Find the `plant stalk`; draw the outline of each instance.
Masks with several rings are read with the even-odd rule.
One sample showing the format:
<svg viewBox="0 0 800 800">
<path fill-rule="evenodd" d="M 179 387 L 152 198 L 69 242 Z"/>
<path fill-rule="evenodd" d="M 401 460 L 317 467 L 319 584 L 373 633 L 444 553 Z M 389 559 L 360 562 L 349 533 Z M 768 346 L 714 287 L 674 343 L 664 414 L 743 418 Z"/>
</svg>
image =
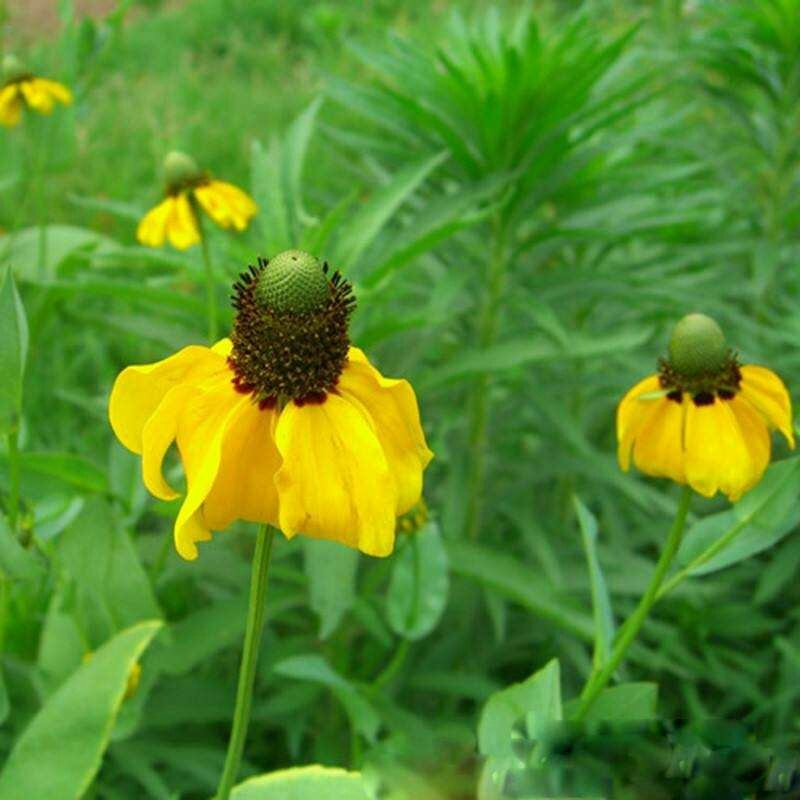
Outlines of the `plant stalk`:
<svg viewBox="0 0 800 800">
<path fill-rule="evenodd" d="M 7 450 L 9 481 L 9 488 L 7 514 L 7 520 L 12 533 L 16 534 L 19 514 L 20 494 L 20 469 L 19 458 L 18 429 L 15 424 L 7 435 Z"/>
<path fill-rule="evenodd" d="M 472 391 L 468 429 L 469 468 L 467 479 L 467 507 L 465 519 L 465 530 L 469 539 L 476 539 L 480 527 L 486 471 L 491 382 L 489 373 L 483 372 L 478 377 Z M 484 350 L 495 344 L 499 323 L 499 312 L 506 281 L 507 267 L 507 256 L 504 225 L 499 214 L 493 219 L 491 256 L 487 271 L 486 290 L 481 310 L 478 331 L 478 348 Z"/>
<path fill-rule="evenodd" d="M 202 219 L 199 211 L 196 207 L 193 208 L 198 224 L 205 275 L 206 285 L 207 309 L 208 335 L 211 344 L 215 343 L 218 337 L 218 327 L 217 312 L 215 298 L 215 282 L 213 268 L 211 260 L 207 238 Z"/>
<path fill-rule="evenodd" d="M 624 658 L 628 649 L 637 636 L 658 596 L 660 588 L 681 543 L 692 494 L 691 487 L 685 486 L 682 492 L 675 518 L 649 584 L 638 605 L 619 631 L 614 647 L 606 663 L 593 671 L 582 692 L 576 719 L 583 719 Z"/>
<path fill-rule="evenodd" d="M 272 548 L 276 530 L 267 524 L 259 526 L 252 566 L 247 620 L 244 643 L 240 667 L 235 708 L 226 758 L 215 800 L 227 800 L 235 783 L 242 757 L 251 710 L 253 688 L 264 619 L 264 604 L 268 583 L 268 573 Z"/>
</svg>

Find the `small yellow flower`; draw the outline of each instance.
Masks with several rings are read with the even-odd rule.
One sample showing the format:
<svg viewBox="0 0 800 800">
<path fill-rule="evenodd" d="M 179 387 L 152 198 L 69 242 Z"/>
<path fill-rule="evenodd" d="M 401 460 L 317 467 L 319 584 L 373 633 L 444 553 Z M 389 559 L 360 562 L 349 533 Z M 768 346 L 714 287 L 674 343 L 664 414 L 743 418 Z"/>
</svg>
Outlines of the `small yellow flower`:
<svg viewBox="0 0 800 800">
<path fill-rule="evenodd" d="M 211 347 L 189 346 L 161 362 L 125 368 L 114 383 L 109 406 L 110 422 L 121 443 L 142 457 L 143 480 L 151 493 L 166 501 L 178 496 L 162 475 L 161 463 L 172 442 L 176 440 L 187 481 L 187 492 L 174 526 L 175 549 L 186 559 L 197 557 L 197 544 L 238 519 L 275 525 L 289 538 L 299 533 L 340 542 L 370 555 L 385 556 L 393 550 L 396 518 L 413 508 L 421 496 L 423 471 L 431 458 L 420 423 L 416 397 L 408 381 L 384 378 L 370 363 L 362 351 L 350 345 L 347 329 L 354 302 L 349 284 L 305 252 L 289 251 L 249 269 L 235 286 L 236 317 L 231 337 Z"/>
<path fill-rule="evenodd" d="M 198 209 L 202 209 L 216 224 L 225 229 L 244 230 L 256 212 L 257 206 L 249 195 L 232 184 L 214 179 L 199 169 L 193 160 L 184 154 L 174 151 L 165 158 L 165 168 L 167 186 L 165 199 L 153 208 L 142 218 L 137 229 L 137 237 L 140 243 L 152 247 L 160 247 L 167 239 L 174 248 L 183 250 L 199 242 L 202 235 L 198 218 Z"/>
<path fill-rule="evenodd" d="M 62 84 L 56 81 L 36 76 L 25 69 L 15 57 L 8 55 L 3 60 L 3 82 L 0 88 L 0 124 L 7 127 L 15 126 L 20 122 L 23 108 L 28 108 L 46 115 L 51 113 L 56 103 L 71 104 L 73 99 L 70 90 Z"/>
<path fill-rule="evenodd" d="M 713 320 L 700 314 L 691 314 L 679 322 L 670 341 L 670 359 L 661 361 L 659 373 L 643 379 L 625 395 L 617 410 L 618 459 L 622 469 L 628 471 L 632 457 L 637 468 L 649 475 L 669 478 L 680 484 L 687 484 L 700 494 L 709 497 L 720 491 L 734 502 L 759 482 L 770 460 L 771 442 L 770 431 L 776 429 L 784 435 L 790 447 L 794 447 L 791 405 L 788 391 L 779 377 L 767 368 L 753 365 L 741 366 L 726 346 L 722 332 Z"/>
</svg>

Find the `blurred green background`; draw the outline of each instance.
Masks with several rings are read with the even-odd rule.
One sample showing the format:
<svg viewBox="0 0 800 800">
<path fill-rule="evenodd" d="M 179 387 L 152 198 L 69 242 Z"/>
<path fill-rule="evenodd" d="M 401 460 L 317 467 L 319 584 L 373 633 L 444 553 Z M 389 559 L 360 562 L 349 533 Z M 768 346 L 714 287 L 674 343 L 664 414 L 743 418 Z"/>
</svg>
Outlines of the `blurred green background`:
<svg viewBox="0 0 800 800">
<path fill-rule="evenodd" d="M 245 234 L 209 233 L 226 328 L 230 283 L 254 259 L 297 245 L 326 258 L 354 283 L 359 303 L 351 335 L 386 375 L 407 377 L 416 388 L 434 461 L 425 475 L 429 521 L 384 561 L 302 539 L 278 542 L 246 758 L 248 775 L 313 762 L 364 770 L 379 797 L 470 798 L 537 795 L 504 793 L 506 777 L 528 769 L 524 701 L 496 721 L 486 701 L 558 658 L 565 715 L 592 666 L 592 646 L 630 611 L 646 585 L 676 504 L 677 487 L 617 469 L 613 412 L 624 391 L 655 368 L 673 322 L 691 310 L 716 316 L 743 361 L 768 364 L 793 388 L 800 385 L 800 192 L 800 2 L 796 0 L 679 0 L 511 3 L 392 1 L 356 2 L 124 2 L 87 15 L 62 3 L 4 3 L 3 49 L 74 89 L 75 105 L 2 131 L 0 149 L 0 267 L 12 267 L 30 327 L 21 421 L 23 525 L 0 529 L 0 756 L 92 650 L 141 620 L 164 619 L 164 629 L 141 658 L 141 685 L 118 709 L 92 709 L 114 729 L 96 742 L 97 763 L 74 780 L 64 798 L 209 797 L 224 759 L 244 617 L 253 532 L 243 525 L 215 537 L 195 563 L 182 562 L 170 546 L 176 506 L 147 497 L 136 460 L 115 441 L 105 417 L 109 387 L 123 365 L 154 361 L 206 336 L 200 251 L 145 250 L 135 243 L 136 223 L 161 196 L 160 160 L 175 147 L 191 153 L 204 168 L 252 192 L 261 210 Z M 618 678 L 637 687 L 627 718 L 736 719 L 774 749 L 798 745 L 800 473 L 776 440 L 775 464 L 743 512 L 719 498 L 694 501 L 683 566 L 738 524 L 736 540 L 660 602 Z M 8 458 L 0 452 L 0 499 L 8 498 Z M 613 797 L 675 796 L 637 793 L 622 781 Z"/>
</svg>

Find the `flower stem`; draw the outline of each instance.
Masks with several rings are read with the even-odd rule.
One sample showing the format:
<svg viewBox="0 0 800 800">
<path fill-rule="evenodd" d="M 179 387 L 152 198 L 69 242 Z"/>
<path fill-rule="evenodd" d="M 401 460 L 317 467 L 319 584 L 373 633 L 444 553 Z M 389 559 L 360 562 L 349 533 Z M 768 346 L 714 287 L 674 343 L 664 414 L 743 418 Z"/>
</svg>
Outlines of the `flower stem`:
<svg viewBox="0 0 800 800">
<path fill-rule="evenodd" d="M 211 344 L 216 342 L 218 335 L 217 311 L 215 297 L 215 282 L 207 238 L 203 225 L 201 215 L 195 210 L 200 236 L 201 247 L 205 273 L 206 284 L 207 306 L 208 336 Z"/>
<path fill-rule="evenodd" d="M 489 394 L 491 386 L 489 373 L 484 372 L 478 376 L 472 392 L 468 426 L 469 463 L 467 481 L 465 529 L 468 538 L 477 539 L 482 509 L 486 467 L 490 402 Z M 478 346 L 482 351 L 494 344 L 497 335 L 500 306 L 506 282 L 507 258 L 503 223 L 498 213 L 493 222 L 491 256 L 487 269 L 485 293 L 481 310 L 478 331 Z"/>
<path fill-rule="evenodd" d="M 681 543 L 692 493 L 691 487 L 685 486 L 682 492 L 675 518 L 649 584 L 637 607 L 621 628 L 610 656 L 604 665 L 593 671 L 582 692 L 576 717 L 578 721 L 585 716 L 622 661 L 629 647 L 635 639 L 657 598 L 661 586 Z"/>
<path fill-rule="evenodd" d="M 19 511 L 20 485 L 20 472 L 18 438 L 18 429 L 15 424 L 7 436 L 7 450 L 9 481 L 9 488 L 7 512 L 8 524 L 12 532 L 16 534 Z"/>
<path fill-rule="evenodd" d="M 237 776 L 243 752 L 250 714 L 255 673 L 264 619 L 264 602 L 267 588 L 269 563 L 276 529 L 268 525 L 261 525 L 258 531 L 252 567 L 247 621 L 237 689 L 236 703 L 226 758 L 215 800 L 228 800 Z"/>
</svg>

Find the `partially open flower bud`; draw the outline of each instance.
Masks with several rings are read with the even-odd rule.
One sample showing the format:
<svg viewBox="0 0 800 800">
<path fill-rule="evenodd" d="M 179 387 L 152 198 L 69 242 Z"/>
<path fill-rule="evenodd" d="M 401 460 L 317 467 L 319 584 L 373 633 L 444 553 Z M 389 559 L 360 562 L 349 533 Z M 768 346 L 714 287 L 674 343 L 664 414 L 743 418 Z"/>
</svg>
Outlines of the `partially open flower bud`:
<svg viewBox="0 0 800 800">
<path fill-rule="evenodd" d="M 674 327 L 669 343 L 669 363 L 676 373 L 687 378 L 691 378 L 704 374 L 716 373 L 724 368 L 729 359 L 730 355 L 723 332 L 715 320 L 704 314 L 694 313 L 685 316 Z"/>
<path fill-rule="evenodd" d="M 3 57 L 2 66 L 2 78 L 4 83 L 10 83 L 19 80 L 31 73 L 18 58 L 12 54 L 7 54 Z"/>
<path fill-rule="evenodd" d="M 192 185 L 202 179 L 204 174 L 192 157 L 180 151 L 170 151 L 165 158 L 163 164 L 164 176 L 168 187 L 172 190 L 176 190 L 188 185 Z"/>
</svg>

